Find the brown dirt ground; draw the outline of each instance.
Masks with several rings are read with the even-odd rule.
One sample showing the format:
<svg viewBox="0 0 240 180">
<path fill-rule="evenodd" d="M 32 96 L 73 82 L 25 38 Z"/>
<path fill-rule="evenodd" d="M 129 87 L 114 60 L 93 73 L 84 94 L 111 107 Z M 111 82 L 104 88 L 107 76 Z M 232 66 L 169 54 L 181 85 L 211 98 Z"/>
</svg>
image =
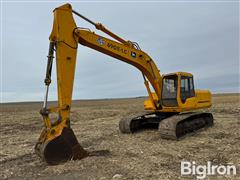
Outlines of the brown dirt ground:
<svg viewBox="0 0 240 180">
<path fill-rule="evenodd" d="M 208 110 L 213 113 L 215 121 L 215 125 L 211 128 L 194 133 L 178 141 L 165 140 L 160 138 L 158 130 L 147 130 L 128 135 L 120 133 L 118 129 L 118 122 L 124 116 L 137 113 L 142 112 L 144 98 L 94 100 L 74 101 L 71 115 L 72 127 L 81 145 L 89 151 L 102 151 L 101 155 L 88 157 L 80 161 L 70 161 L 66 163 L 55 166 L 49 166 L 38 158 L 34 153 L 33 149 L 42 127 L 42 121 L 39 113 L 42 103 L 17 103 L 1 104 L 0 116 L 1 120 L 0 141 L 1 145 L 0 154 L 0 179 L 102 179 L 186 179 L 191 179 L 195 177 L 191 176 L 180 176 L 180 162 L 183 160 L 194 161 L 198 164 L 205 165 L 207 161 L 211 161 L 216 164 L 234 164 L 240 167 L 240 121 L 239 117 L 240 107 L 240 94 L 226 94 L 224 95 L 214 95 L 213 100 L 213 107 Z M 218 177 L 221 179 L 240 179 L 240 169 L 238 169 L 238 175 L 233 177 Z M 216 176 L 211 178 L 215 180 Z"/>
</svg>

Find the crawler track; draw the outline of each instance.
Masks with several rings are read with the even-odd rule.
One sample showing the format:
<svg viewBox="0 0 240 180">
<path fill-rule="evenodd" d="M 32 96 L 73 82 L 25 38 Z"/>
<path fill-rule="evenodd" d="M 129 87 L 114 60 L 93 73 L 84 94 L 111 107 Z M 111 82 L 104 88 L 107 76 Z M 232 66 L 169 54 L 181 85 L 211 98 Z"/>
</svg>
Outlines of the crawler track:
<svg viewBox="0 0 240 180">
<path fill-rule="evenodd" d="M 179 114 L 165 119 L 159 123 L 159 131 L 162 138 L 167 139 L 178 139 L 186 135 L 187 134 L 205 127 L 209 127 L 213 125 L 213 117 L 211 113 L 186 113 L 184 114 Z"/>
<path fill-rule="evenodd" d="M 123 118 L 119 123 L 119 128 L 122 133 L 133 133 L 142 129 L 151 128 L 158 128 L 160 133 L 160 136 L 165 139 L 172 139 L 176 140 L 194 131 L 196 131 L 202 128 L 209 127 L 213 125 L 213 117 L 211 113 L 184 113 L 180 114 L 174 113 L 151 113 L 149 114 L 141 114 L 137 116 L 133 117 Z"/>
</svg>

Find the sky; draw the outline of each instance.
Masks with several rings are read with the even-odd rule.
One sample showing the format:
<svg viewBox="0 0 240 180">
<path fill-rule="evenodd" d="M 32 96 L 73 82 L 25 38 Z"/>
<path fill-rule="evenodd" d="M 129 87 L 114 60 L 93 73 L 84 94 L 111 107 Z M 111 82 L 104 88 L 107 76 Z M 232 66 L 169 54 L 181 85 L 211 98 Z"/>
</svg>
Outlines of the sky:
<svg viewBox="0 0 240 180">
<path fill-rule="evenodd" d="M 96 22 L 100 22 L 113 32 L 127 40 L 138 42 L 142 50 L 149 54 L 156 63 L 162 74 L 180 71 L 185 71 L 194 74 L 195 89 L 209 89 L 212 93 L 233 92 L 240 92 L 239 49 L 239 1 L 192 1 L 132 2 L 101 2 L 80 1 L 71 3 L 74 10 Z M 53 16 L 52 10 L 65 2 L 48 1 L 42 2 L 33 2 L 2 1 L 1 7 L 1 102 L 42 101 L 45 93 L 45 87 L 44 82 L 50 32 L 52 28 Z M 146 96 L 147 92 L 143 83 L 141 72 L 134 67 L 118 60 L 86 47 L 78 45 L 77 63 L 74 84 L 73 99 L 83 99 L 116 98 Z M 49 100 L 57 100 L 57 95 L 55 66 L 50 87 Z M 74 16 L 77 26 L 90 28 L 98 34 L 105 35 L 78 17 Z"/>
</svg>

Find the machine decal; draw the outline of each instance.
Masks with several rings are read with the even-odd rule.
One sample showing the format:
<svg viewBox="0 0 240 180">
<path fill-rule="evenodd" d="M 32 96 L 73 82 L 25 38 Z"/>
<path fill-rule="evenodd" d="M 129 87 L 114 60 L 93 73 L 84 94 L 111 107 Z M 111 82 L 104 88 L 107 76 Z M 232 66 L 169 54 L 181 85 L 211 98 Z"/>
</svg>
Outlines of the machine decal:
<svg viewBox="0 0 240 180">
<path fill-rule="evenodd" d="M 99 45 L 103 45 L 104 43 L 104 39 L 101 37 L 100 36 L 97 40 L 97 41 Z"/>
<path fill-rule="evenodd" d="M 127 54 L 127 50 L 122 48 L 119 46 L 109 43 L 108 42 L 107 47 L 108 47 L 115 50 L 120 52 L 121 53 Z"/>
</svg>

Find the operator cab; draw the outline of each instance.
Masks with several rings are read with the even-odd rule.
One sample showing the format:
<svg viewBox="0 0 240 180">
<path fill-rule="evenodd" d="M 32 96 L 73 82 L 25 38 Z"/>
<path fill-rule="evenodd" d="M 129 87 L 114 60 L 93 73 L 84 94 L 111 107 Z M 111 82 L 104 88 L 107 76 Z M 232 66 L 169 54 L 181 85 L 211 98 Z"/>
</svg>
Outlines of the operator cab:
<svg viewBox="0 0 240 180">
<path fill-rule="evenodd" d="M 188 98 L 195 97 L 194 84 L 193 79 L 193 75 L 189 73 L 183 72 L 176 72 L 178 73 L 174 73 L 168 74 L 163 76 L 162 98 L 162 102 L 164 106 L 173 107 L 177 107 L 179 104 L 178 99 L 182 100 L 181 101 L 180 103 L 184 104 Z M 179 99 L 178 97 L 178 93 L 180 93 L 179 95 Z"/>
</svg>

